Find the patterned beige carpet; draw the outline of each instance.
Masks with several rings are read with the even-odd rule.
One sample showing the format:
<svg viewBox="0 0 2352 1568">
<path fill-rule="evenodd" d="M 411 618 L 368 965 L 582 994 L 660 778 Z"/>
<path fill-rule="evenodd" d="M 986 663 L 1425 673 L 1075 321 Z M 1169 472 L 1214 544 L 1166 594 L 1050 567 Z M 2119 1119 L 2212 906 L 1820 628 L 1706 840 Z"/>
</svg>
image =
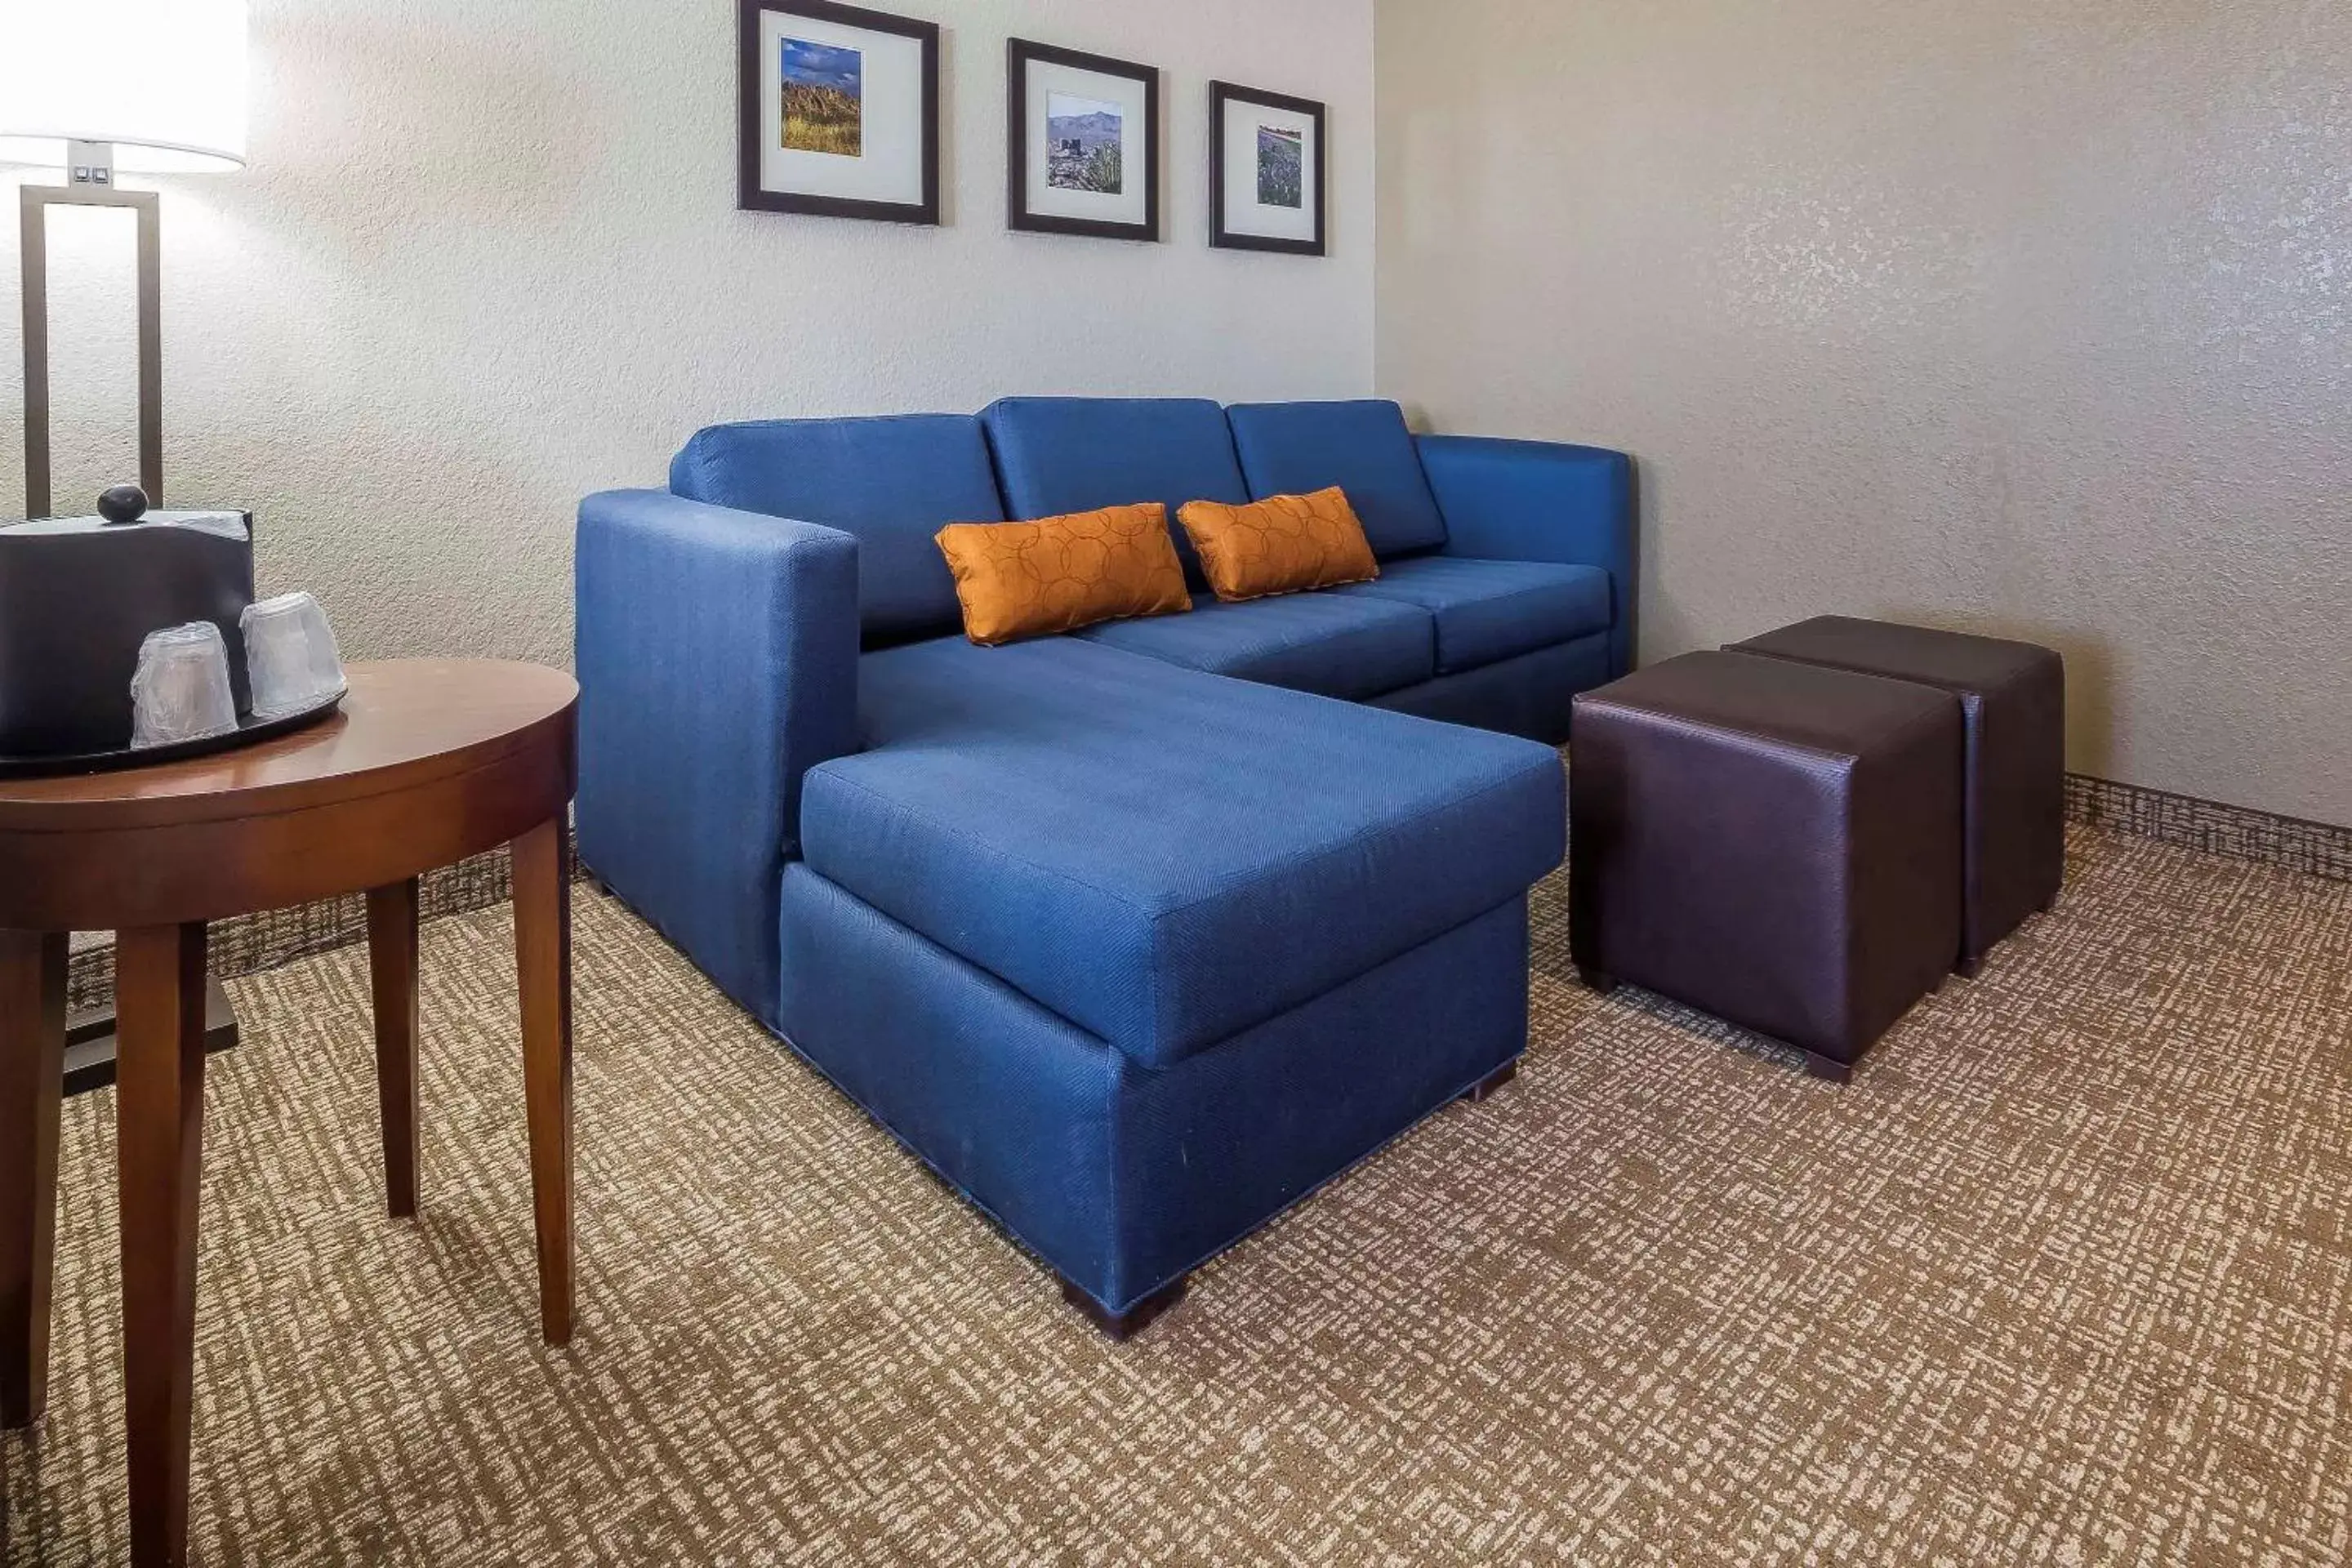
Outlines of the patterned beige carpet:
<svg viewBox="0 0 2352 1568">
<path fill-rule="evenodd" d="M 1823 1085 L 1638 994 L 1601 1002 L 1570 980 L 1557 885 L 1542 890 L 1533 1053 L 1517 1084 L 1484 1106 L 1454 1108 L 1201 1275 L 1183 1307 L 1128 1347 L 1104 1342 L 1059 1303 L 1046 1278 L 617 908 L 583 897 L 579 927 L 581 1339 L 560 1355 L 538 1346 L 506 915 L 498 909 L 427 928 L 425 1219 L 406 1227 L 381 1218 L 362 957 L 331 953 L 238 986 L 249 1041 L 209 1079 L 194 1531 L 208 1564 L 342 1563 L 1461 1562 L 2344 1563 L 2352 1538 L 2352 887 L 2084 830 L 2061 907 L 1914 1015 L 1844 1089 Z M 113 1561 L 123 1549 L 110 1094 L 68 1107 L 53 1410 L 39 1443 L 5 1441 L 8 1563 Z"/>
</svg>

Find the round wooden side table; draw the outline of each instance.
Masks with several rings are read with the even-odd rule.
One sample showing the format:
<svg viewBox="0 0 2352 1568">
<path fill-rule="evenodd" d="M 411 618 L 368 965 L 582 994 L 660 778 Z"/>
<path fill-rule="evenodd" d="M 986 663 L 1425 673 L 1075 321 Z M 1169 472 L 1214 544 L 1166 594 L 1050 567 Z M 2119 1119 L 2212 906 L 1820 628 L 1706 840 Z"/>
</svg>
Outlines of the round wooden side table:
<svg viewBox="0 0 2352 1568">
<path fill-rule="evenodd" d="M 316 726 L 268 743 L 184 763 L 83 777 L 0 783 L 0 1427 L 30 1425 L 44 1410 L 61 1091 L 68 932 L 117 930 L 117 1104 L 131 1536 L 134 1563 L 179 1564 L 186 1556 L 207 921 L 365 891 L 388 1205 L 395 1218 L 415 1213 L 417 878 L 422 872 L 511 844 L 521 1032 L 543 1337 L 559 1346 L 572 1334 L 570 918 L 564 820 L 575 781 L 576 683 L 543 667 L 484 660 L 354 664 L 342 711 Z"/>
</svg>

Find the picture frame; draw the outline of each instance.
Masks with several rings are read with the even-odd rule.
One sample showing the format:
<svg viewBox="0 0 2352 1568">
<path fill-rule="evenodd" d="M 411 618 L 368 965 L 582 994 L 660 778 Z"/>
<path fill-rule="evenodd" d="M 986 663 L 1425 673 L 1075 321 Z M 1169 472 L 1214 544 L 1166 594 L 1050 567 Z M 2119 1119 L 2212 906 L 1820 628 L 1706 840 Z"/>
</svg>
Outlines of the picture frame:
<svg viewBox="0 0 2352 1568">
<path fill-rule="evenodd" d="M 1021 231 L 1150 242 L 1161 238 L 1160 71 L 1153 67 L 1015 38 L 1008 40 L 1008 227 Z"/>
<path fill-rule="evenodd" d="M 1327 106 L 1322 102 L 1213 80 L 1211 84 L 1211 195 L 1212 247 L 1322 257 L 1328 255 Z"/>
<path fill-rule="evenodd" d="M 739 0 L 739 209 L 927 225 L 940 224 L 940 28 L 934 23 L 823 0 Z"/>
</svg>

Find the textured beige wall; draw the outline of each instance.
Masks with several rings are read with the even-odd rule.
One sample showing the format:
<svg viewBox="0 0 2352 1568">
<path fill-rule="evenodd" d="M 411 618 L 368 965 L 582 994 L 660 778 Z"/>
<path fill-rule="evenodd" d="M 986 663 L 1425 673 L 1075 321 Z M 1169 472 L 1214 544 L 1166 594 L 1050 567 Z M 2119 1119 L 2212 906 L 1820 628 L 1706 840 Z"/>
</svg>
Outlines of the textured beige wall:
<svg viewBox="0 0 2352 1568">
<path fill-rule="evenodd" d="M 1363 395 L 1371 380 L 1371 0 L 929 0 L 896 6 L 943 24 L 945 227 L 925 228 L 735 211 L 735 13 L 732 0 L 252 0 L 251 167 L 239 174 L 151 180 L 163 194 L 169 499 L 184 504 L 243 502 L 258 510 L 265 584 L 317 591 L 355 655 L 484 652 L 566 660 L 571 636 L 570 535 L 577 497 L 601 486 L 661 482 L 669 456 L 698 425 L 732 417 L 973 408 L 1007 392 L 1181 393 L 1240 399 Z M 1004 39 L 1015 34 L 1163 68 L 1164 244 L 1009 234 L 1004 227 Z M 1207 86 L 1213 76 L 1328 100 L 1333 117 L 1332 256 L 1321 260 L 1207 248 Z M 101 481 L 137 470 L 127 382 L 131 310 L 129 233 L 67 218 L 51 241 L 59 417 L 58 502 L 86 507 Z M 15 194 L 0 185 L 0 510 L 22 505 Z"/>
<path fill-rule="evenodd" d="M 2113 778 L 2334 822 L 2352 824 L 2352 6 L 2336 0 L 1990 0 L 1958 6 L 1835 0 L 1379 0 L 1378 382 L 1440 428 L 1580 439 L 1630 448 L 1643 469 L 1644 654 L 1654 658 L 1831 609 L 2017 634 L 2062 647 L 2074 682 L 2073 765 Z"/>
</svg>

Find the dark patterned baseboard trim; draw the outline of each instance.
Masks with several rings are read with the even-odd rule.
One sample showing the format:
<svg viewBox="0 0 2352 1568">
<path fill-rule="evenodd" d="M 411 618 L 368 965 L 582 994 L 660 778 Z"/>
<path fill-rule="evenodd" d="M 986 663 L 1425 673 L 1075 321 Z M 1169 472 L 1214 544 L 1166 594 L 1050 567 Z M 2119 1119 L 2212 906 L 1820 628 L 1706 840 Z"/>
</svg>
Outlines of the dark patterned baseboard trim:
<svg viewBox="0 0 2352 1568">
<path fill-rule="evenodd" d="M 2067 809 L 2070 821 L 2235 858 L 2275 866 L 2336 880 L 2352 880 L 2352 827 L 2312 822 L 2080 774 L 2068 775 Z"/>
<path fill-rule="evenodd" d="M 353 896 L 213 922 L 208 942 L 209 970 L 217 978 L 227 979 L 250 974 L 362 941 L 365 933 L 365 899 Z M 429 920 L 469 911 L 504 901 L 511 895 L 511 870 L 508 850 L 501 848 L 429 873 L 419 879 L 420 919 Z M 68 971 L 68 1006 L 75 1011 L 108 1004 L 112 996 L 114 957 L 111 942 L 74 953 Z M 572 865 L 577 876 L 576 853 Z"/>
</svg>

